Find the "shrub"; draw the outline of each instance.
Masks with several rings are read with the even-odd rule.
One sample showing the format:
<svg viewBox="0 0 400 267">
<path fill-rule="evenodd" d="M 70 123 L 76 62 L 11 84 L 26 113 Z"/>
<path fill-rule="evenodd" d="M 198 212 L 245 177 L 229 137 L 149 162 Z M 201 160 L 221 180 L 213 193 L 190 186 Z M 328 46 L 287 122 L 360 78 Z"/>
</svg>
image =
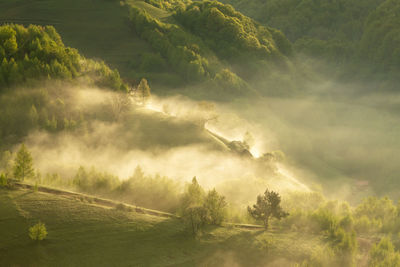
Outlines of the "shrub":
<svg viewBox="0 0 400 267">
<path fill-rule="evenodd" d="M 0 187 L 6 187 L 7 185 L 7 179 L 5 175 L 6 174 L 1 173 L 3 174 L 0 174 Z"/>
<path fill-rule="evenodd" d="M 39 241 L 40 241 L 46 238 L 47 234 L 47 231 L 44 223 L 42 223 L 40 222 L 29 228 L 29 236 L 32 240 Z"/>
</svg>

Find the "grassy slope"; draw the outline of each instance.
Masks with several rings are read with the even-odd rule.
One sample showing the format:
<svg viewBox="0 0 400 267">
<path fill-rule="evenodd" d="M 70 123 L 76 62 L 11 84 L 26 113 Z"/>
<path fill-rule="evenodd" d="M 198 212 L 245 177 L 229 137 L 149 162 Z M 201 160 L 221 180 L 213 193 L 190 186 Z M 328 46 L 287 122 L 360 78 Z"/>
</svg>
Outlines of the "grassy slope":
<svg viewBox="0 0 400 267">
<path fill-rule="evenodd" d="M 5 0 L 0 2 L 0 23 L 10 23 L 48 25 L 53 25 L 61 35 L 66 45 L 76 48 L 84 55 L 88 57 L 100 58 L 113 67 L 117 67 L 123 76 L 128 77 L 134 74 L 132 71 L 131 64 L 138 61 L 143 53 L 151 53 L 152 51 L 149 45 L 134 34 L 128 26 L 125 20 L 127 15 L 127 8 L 119 6 L 119 1 L 109 0 L 33 0 L 29 1 L 25 0 Z"/>
<path fill-rule="evenodd" d="M 282 257 L 288 256 L 300 260 L 322 244 L 318 237 L 301 235 L 301 233 L 277 233 L 225 228 L 209 228 L 201 238 L 193 239 L 185 230 L 181 222 L 175 219 L 168 219 L 131 212 L 124 212 L 97 206 L 55 195 L 21 190 L 8 191 L 0 189 L 0 266 L 18 265 L 23 266 L 138 266 L 169 266 L 217 265 L 237 263 L 241 265 L 250 266 L 262 265 L 274 259 L 279 259 L 280 266 L 288 264 Z M 39 220 L 45 223 L 49 234 L 47 239 L 38 245 L 27 237 L 28 227 Z"/>
</svg>

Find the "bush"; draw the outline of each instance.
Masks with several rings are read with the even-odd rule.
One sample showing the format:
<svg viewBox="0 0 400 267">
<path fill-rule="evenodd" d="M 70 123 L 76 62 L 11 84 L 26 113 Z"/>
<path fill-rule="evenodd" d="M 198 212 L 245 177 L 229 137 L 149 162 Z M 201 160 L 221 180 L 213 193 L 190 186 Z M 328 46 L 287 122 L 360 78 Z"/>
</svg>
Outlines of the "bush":
<svg viewBox="0 0 400 267">
<path fill-rule="evenodd" d="M 40 222 L 29 228 L 29 236 L 32 240 L 39 241 L 43 240 L 45 239 L 47 235 L 47 231 L 44 223 L 42 223 Z"/>
<path fill-rule="evenodd" d="M 0 174 L 0 187 L 6 187 L 8 183 L 5 174 L 1 173 L 3 174 Z"/>
</svg>

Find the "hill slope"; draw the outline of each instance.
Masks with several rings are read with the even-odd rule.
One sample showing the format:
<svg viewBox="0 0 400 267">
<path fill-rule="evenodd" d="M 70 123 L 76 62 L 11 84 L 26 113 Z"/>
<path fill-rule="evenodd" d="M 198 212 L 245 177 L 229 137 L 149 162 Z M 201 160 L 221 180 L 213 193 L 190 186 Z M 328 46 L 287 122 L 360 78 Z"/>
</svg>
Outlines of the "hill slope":
<svg viewBox="0 0 400 267">
<path fill-rule="evenodd" d="M 245 14 L 263 23 L 282 30 L 285 34 L 294 44 L 296 51 L 324 60 L 341 68 L 345 64 L 356 65 L 350 70 L 353 74 L 366 73 L 371 76 L 361 76 L 365 79 L 370 79 L 372 74 L 374 78 L 397 78 L 397 74 L 400 67 L 398 46 L 400 46 L 398 27 L 400 22 L 399 17 L 399 2 L 395 0 L 350 0 L 328 1 L 286 0 L 255 0 L 221 0 L 221 2 L 232 4 L 236 8 Z"/>
<path fill-rule="evenodd" d="M 200 239 L 193 239 L 177 219 L 168 219 L 130 212 L 126 212 L 95 206 L 91 204 L 43 193 L 20 190 L 9 191 L 0 190 L 2 220 L 0 222 L 0 265 L 5 266 L 13 265 L 68 266 L 135 266 L 139 265 L 152 266 L 181 266 L 233 264 L 259 266 L 269 262 L 289 264 L 288 257 L 301 261 L 321 245 L 319 238 L 299 233 L 276 233 L 224 228 L 209 228 Z M 39 220 L 45 223 L 49 234 L 47 240 L 38 244 L 28 239 L 28 228 Z"/>
<path fill-rule="evenodd" d="M 140 78 L 146 77 L 159 93 L 190 85 L 197 85 L 199 81 L 206 82 L 200 89 L 195 86 L 199 91 L 207 90 L 201 97 L 225 97 L 235 95 L 251 94 L 250 86 L 259 89 L 252 81 L 254 74 L 269 67 L 273 68 L 276 63 L 287 64 L 285 57 L 290 49 L 290 44 L 280 32 L 274 29 L 263 27 L 229 7 L 217 2 L 195 3 L 187 7 L 181 1 L 179 5 L 171 5 L 168 10 L 162 9 L 143 1 L 117 1 L 97 0 L 94 5 L 93 0 L 24 1 L 7 1 L 0 4 L 0 22 L 25 24 L 53 25 L 61 35 L 68 46 L 75 47 L 85 56 L 93 58 L 101 58 L 113 68 L 118 68 L 124 78 L 133 83 L 137 83 Z M 146 33 L 150 25 L 141 24 L 138 28 L 136 21 L 127 22 L 129 6 L 137 11 L 135 18 L 145 11 L 149 19 L 158 25 L 159 29 L 165 36 L 158 41 Z M 205 37 L 204 32 L 197 31 L 198 27 L 192 27 L 185 17 L 200 8 L 202 14 L 201 21 L 194 22 L 199 26 L 209 25 L 211 34 Z M 212 15 L 223 16 L 222 24 L 214 27 L 210 13 L 213 8 Z M 167 51 L 158 44 L 162 41 L 169 41 L 173 51 Z M 245 55 L 237 56 L 241 50 Z M 184 93 L 191 94 L 190 89 Z M 221 36 L 217 31 L 223 31 Z M 271 70 L 266 70 L 267 75 Z M 131 30 L 135 28 L 136 33 Z"/>
</svg>

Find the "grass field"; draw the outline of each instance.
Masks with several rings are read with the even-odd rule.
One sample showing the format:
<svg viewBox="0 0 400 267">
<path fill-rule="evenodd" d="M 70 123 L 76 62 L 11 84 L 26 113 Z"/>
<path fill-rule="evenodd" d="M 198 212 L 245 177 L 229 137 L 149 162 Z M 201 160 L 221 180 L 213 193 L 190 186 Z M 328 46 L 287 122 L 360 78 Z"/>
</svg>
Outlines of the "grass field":
<svg viewBox="0 0 400 267">
<path fill-rule="evenodd" d="M 210 227 L 199 237 L 194 239 L 179 219 L 157 217 L 134 212 L 119 211 L 60 196 L 26 190 L 0 190 L 0 266 L 224 266 L 261 266 L 274 261 L 279 267 L 291 264 L 285 258 L 300 260 L 308 256 L 322 245 L 322 241 L 317 237 L 294 232 L 286 233 L 218 227 Z M 45 223 L 49 234 L 46 240 L 39 243 L 29 240 L 27 228 L 39 221 Z"/>
</svg>

